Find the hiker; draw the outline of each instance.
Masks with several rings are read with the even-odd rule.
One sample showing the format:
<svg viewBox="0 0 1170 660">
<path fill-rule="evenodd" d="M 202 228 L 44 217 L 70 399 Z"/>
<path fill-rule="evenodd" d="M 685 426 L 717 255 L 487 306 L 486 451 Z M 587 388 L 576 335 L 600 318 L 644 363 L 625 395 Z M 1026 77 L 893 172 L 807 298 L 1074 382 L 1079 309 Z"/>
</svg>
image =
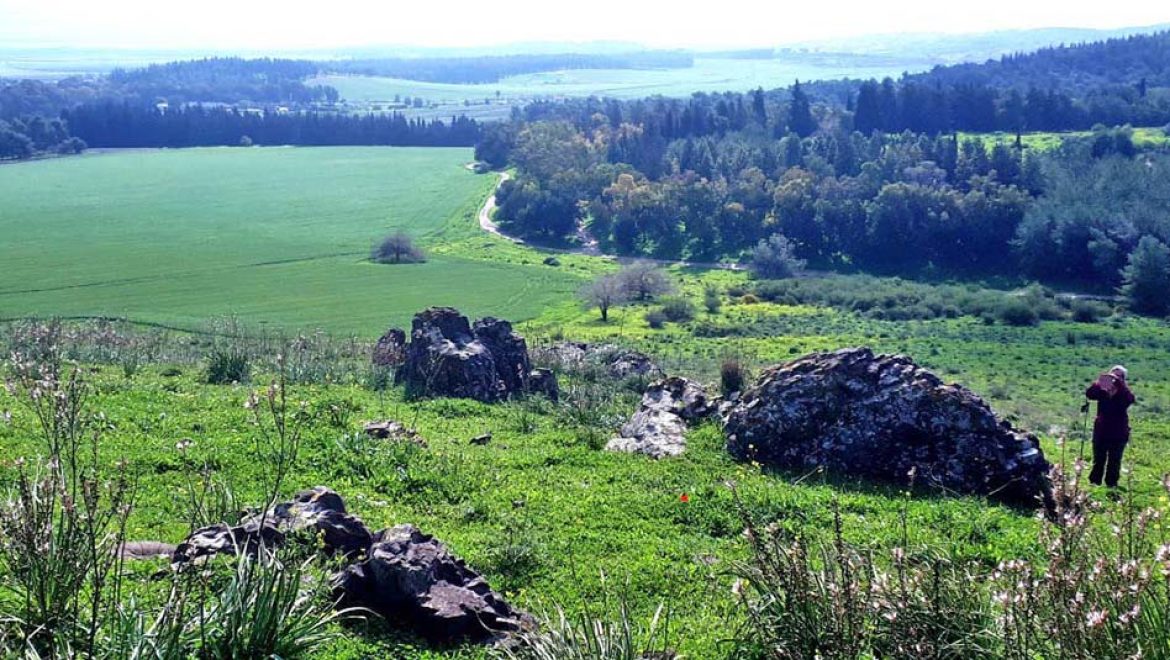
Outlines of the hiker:
<svg viewBox="0 0 1170 660">
<path fill-rule="evenodd" d="M 1127 370 L 1119 365 L 1100 375 L 1086 391 L 1086 398 L 1097 402 L 1097 413 L 1094 424 L 1093 439 L 1093 464 L 1089 478 L 1092 484 L 1101 485 L 1103 476 L 1106 485 L 1111 488 L 1117 488 L 1120 472 L 1122 455 L 1130 437 L 1128 408 L 1135 402 L 1135 398 L 1127 383 Z M 1089 404 L 1085 403 L 1086 412 Z"/>
</svg>

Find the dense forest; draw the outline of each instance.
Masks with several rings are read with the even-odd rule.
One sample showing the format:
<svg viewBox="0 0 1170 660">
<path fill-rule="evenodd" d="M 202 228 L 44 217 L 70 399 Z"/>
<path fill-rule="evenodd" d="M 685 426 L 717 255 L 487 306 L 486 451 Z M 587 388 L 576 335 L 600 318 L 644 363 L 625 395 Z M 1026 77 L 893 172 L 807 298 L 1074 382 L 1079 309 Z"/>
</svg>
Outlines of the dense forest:
<svg viewBox="0 0 1170 660">
<path fill-rule="evenodd" d="M 307 86 L 304 81 L 318 72 L 318 64 L 302 60 L 274 59 L 210 58 L 200 60 L 166 63 L 133 70 L 115 70 L 106 79 L 110 88 L 107 96 L 147 102 L 163 99 L 172 104 L 195 102 L 214 102 L 233 103 L 244 101 L 259 103 L 305 104 L 315 101 L 336 101 L 339 95 L 335 89 L 325 86 Z"/>
<path fill-rule="evenodd" d="M 680 51 L 642 51 L 620 54 L 525 54 L 478 57 L 443 57 L 363 59 L 322 62 L 320 68 L 334 72 L 381 76 L 431 82 L 462 84 L 494 83 L 507 76 L 571 69 L 647 69 L 688 68 L 693 66 L 693 54 Z"/>
<path fill-rule="evenodd" d="M 258 145 L 294 145 L 317 146 L 348 145 L 436 146 L 471 146 L 480 138 L 479 123 L 465 117 L 454 117 L 449 121 L 409 119 L 398 113 L 387 115 L 351 115 L 316 113 L 251 113 L 228 108 L 192 106 L 164 111 L 123 103 L 85 104 L 62 114 L 74 134 L 93 147 L 172 147 Z"/>
</svg>

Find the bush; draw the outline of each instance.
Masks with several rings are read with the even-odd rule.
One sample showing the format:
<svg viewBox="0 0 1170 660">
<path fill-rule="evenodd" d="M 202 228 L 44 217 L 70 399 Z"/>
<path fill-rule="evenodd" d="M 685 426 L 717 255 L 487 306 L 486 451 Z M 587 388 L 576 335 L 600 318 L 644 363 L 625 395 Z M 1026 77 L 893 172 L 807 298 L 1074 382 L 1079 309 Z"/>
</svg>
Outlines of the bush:
<svg viewBox="0 0 1170 660">
<path fill-rule="evenodd" d="M 707 285 L 704 289 L 704 306 L 709 314 L 716 314 L 720 311 L 722 304 L 722 299 L 718 287 L 714 285 Z"/>
<path fill-rule="evenodd" d="M 742 392 L 746 384 L 748 377 L 747 371 L 739 360 L 732 358 L 728 358 L 721 363 L 720 370 L 720 376 L 721 390 L 724 396 L 729 395 L 734 392 Z"/>
<path fill-rule="evenodd" d="M 1144 236 L 1130 255 L 1126 266 L 1122 272 L 1124 280 L 1122 291 L 1128 298 L 1130 308 L 1137 313 L 1159 316 L 1163 316 L 1170 312 L 1170 298 L 1167 294 L 1170 289 L 1170 248 L 1152 236 Z"/>
<path fill-rule="evenodd" d="M 1039 322 L 1039 317 L 1035 309 L 1024 300 L 1011 300 L 1004 303 L 999 307 L 998 314 L 998 319 L 1007 325 L 1020 327 L 1025 326 L 1036 326 Z"/>
<path fill-rule="evenodd" d="M 693 320 L 695 316 L 695 309 L 693 304 L 689 300 L 680 297 L 665 300 L 661 307 L 661 311 L 667 320 L 678 323 L 687 322 Z"/>
<path fill-rule="evenodd" d="M 209 354 L 206 372 L 206 383 L 213 384 L 247 383 L 250 378 L 250 367 L 248 355 L 241 349 L 233 345 L 228 347 L 217 347 Z"/>
<path fill-rule="evenodd" d="M 371 256 L 372 260 L 379 263 L 420 263 L 426 261 L 424 253 L 414 246 L 412 238 L 403 232 L 397 232 L 385 238 L 372 249 Z"/>
<path fill-rule="evenodd" d="M 668 319 L 664 313 L 660 310 L 651 310 L 646 313 L 644 317 L 649 327 L 653 329 L 659 329 L 663 328 Z"/>
<path fill-rule="evenodd" d="M 804 269 L 806 262 L 796 257 L 794 244 L 781 234 L 777 233 L 766 239 L 761 240 L 751 251 L 751 267 L 758 278 L 765 279 L 779 279 L 792 277 Z"/>
<path fill-rule="evenodd" d="M 640 261 L 632 263 L 622 268 L 616 275 L 617 281 L 629 299 L 644 301 L 668 294 L 674 290 L 674 285 L 665 271 L 651 262 Z"/>
<path fill-rule="evenodd" d="M 1108 305 L 1095 301 L 1078 299 L 1073 301 L 1071 308 L 1071 319 L 1080 323 L 1095 323 L 1105 317 L 1110 315 L 1111 311 Z"/>
</svg>

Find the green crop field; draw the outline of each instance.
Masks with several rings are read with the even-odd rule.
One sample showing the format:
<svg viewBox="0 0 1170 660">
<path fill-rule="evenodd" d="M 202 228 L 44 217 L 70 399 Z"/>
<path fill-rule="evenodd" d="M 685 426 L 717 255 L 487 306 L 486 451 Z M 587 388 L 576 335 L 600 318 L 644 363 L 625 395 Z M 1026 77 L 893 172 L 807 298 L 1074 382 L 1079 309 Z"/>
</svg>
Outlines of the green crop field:
<svg viewBox="0 0 1170 660">
<path fill-rule="evenodd" d="M 534 316 L 551 300 L 561 298 L 576 285 L 576 279 L 539 264 L 495 263 L 438 253 L 425 264 L 392 266 L 369 263 L 367 256 L 373 241 L 396 229 L 405 230 L 427 247 L 441 233 L 446 244 L 473 231 L 473 217 L 495 180 L 472 174 L 462 166 L 472 157 L 467 149 L 341 148 L 258 148 L 137 151 L 98 154 L 0 167 L 0 236 L 0 317 L 43 316 L 115 316 L 190 329 L 212 317 L 235 315 L 246 323 L 372 335 L 392 323 L 403 324 L 415 310 L 433 304 L 456 305 L 478 315 L 496 314 L 522 319 Z"/>
<path fill-rule="evenodd" d="M 1071 131 L 1067 132 L 1030 132 L 1021 134 L 1021 143 L 1026 149 L 1049 150 L 1059 147 L 1064 140 L 1072 138 L 1086 138 L 1092 135 L 1092 131 Z M 1140 148 L 1154 148 L 1166 145 L 1170 139 L 1165 129 L 1160 127 L 1138 127 L 1133 130 L 1133 143 Z M 989 149 L 997 143 L 1014 144 L 1015 134 L 1002 132 L 992 133 L 960 133 L 960 139 L 979 138 L 984 142 L 985 147 Z"/>
</svg>

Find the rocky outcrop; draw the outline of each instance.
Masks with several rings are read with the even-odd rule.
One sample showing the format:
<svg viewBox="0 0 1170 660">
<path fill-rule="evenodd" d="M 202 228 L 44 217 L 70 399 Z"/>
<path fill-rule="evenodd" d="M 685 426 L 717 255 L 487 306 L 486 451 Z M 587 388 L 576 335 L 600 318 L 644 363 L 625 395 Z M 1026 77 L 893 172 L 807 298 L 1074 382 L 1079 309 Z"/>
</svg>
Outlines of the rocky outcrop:
<svg viewBox="0 0 1170 660">
<path fill-rule="evenodd" d="M 427 440 L 414 429 L 409 428 L 397 421 L 391 420 L 368 422 L 362 429 L 370 438 L 402 442 L 409 442 L 424 448 L 428 446 Z"/>
<path fill-rule="evenodd" d="M 411 525 L 401 525 L 378 532 L 365 559 L 344 569 L 334 580 L 336 593 L 343 605 L 365 607 L 378 613 L 388 620 L 408 622 L 412 630 L 430 640 L 441 641 L 466 638 L 482 639 L 532 626 L 532 617 L 512 608 L 498 593 L 493 591 L 483 578 L 450 552 L 445 545 Z"/>
<path fill-rule="evenodd" d="M 621 429 L 620 436 L 608 441 L 606 450 L 646 454 L 656 459 L 683 454 L 686 446 L 685 433 L 688 425 L 702 420 L 715 412 L 714 404 L 707 397 L 701 385 L 683 377 L 671 377 L 652 383 L 644 393 L 639 408 Z"/>
<path fill-rule="evenodd" d="M 1009 422 L 999 420 L 986 402 L 970 391 L 958 385 L 947 384 L 903 355 L 876 355 L 865 347 L 811 355 L 764 372 L 757 383 L 724 412 L 728 451 L 736 458 L 802 470 L 821 465 L 835 472 L 908 484 L 912 482 L 960 493 L 989 495 L 1008 501 L 1033 503 L 1048 493 L 1048 465 L 1034 436 L 1015 430 Z"/>
<path fill-rule="evenodd" d="M 326 553 L 343 557 L 350 563 L 333 576 L 332 582 L 339 605 L 367 607 L 383 616 L 389 623 L 404 625 L 429 640 L 446 643 L 464 639 L 481 640 L 497 638 L 534 626 L 531 616 L 511 607 L 487 582 L 441 542 L 410 525 L 402 525 L 371 534 L 361 519 L 347 513 L 343 499 L 331 489 L 319 487 L 299 492 L 291 501 L 278 504 L 263 514 L 253 515 L 237 526 L 217 525 L 197 530 L 174 549 L 172 564 L 179 570 L 191 562 L 222 553 L 255 552 L 262 543 L 269 548 L 283 543 L 288 535 L 307 529 L 319 535 Z M 127 544 L 131 550 L 155 550 L 163 544 Z"/>
<path fill-rule="evenodd" d="M 431 308 L 416 315 L 413 320 L 410 341 L 406 348 L 404 361 L 395 378 L 404 384 L 410 396 L 444 396 L 474 399 L 491 403 L 532 391 L 531 382 L 533 375 L 524 338 L 513 331 L 510 323 L 489 317 L 470 325 L 468 319 L 452 308 Z M 555 382 L 549 384 L 550 373 L 536 376 L 542 392 L 556 392 Z"/>
<path fill-rule="evenodd" d="M 578 369 L 591 365 L 600 365 L 610 377 L 621 379 L 634 377 L 661 378 L 665 375 L 662 369 L 648 356 L 640 352 L 623 348 L 610 344 L 591 344 L 565 341 L 554 344 L 543 351 L 545 358 L 563 368 Z"/>
<path fill-rule="evenodd" d="M 405 359 L 406 337 L 404 330 L 396 328 L 391 328 L 380 337 L 373 348 L 371 358 L 372 363 L 376 366 L 388 368 L 399 367 Z"/>
<path fill-rule="evenodd" d="M 534 394 L 541 394 L 547 397 L 550 401 L 559 402 L 559 388 L 558 381 L 554 372 L 546 368 L 537 368 L 532 370 L 529 376 L 527 387 L 528 392 Z"/>
</svg>

